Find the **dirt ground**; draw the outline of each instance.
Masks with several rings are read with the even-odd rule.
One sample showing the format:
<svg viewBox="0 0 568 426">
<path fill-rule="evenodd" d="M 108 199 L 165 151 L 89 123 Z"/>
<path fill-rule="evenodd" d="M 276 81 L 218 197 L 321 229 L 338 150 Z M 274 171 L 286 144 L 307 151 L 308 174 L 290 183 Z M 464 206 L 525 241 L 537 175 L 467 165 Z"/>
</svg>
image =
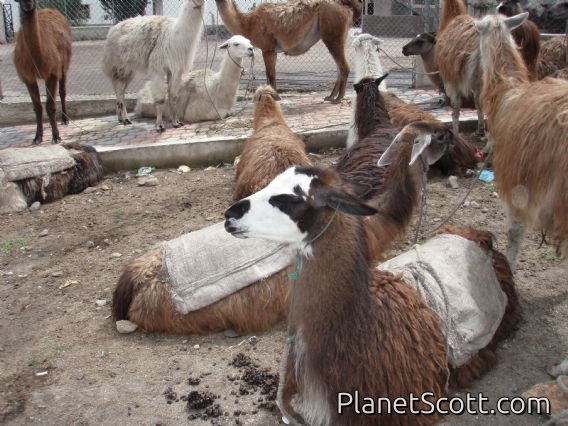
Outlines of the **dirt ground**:
<svg viewBox="0 0 568 426">
<path fill-rule="evenodd" d="M 0 423 L 11 425 L 35 424 L 112 425 L 180 425 L 184 424 L 249 425 L 279 425 L 279 417 L 273 403 L 279 363 L 283 346 L 285 323 L 270 332 L 253 336 L 228 337 L 223 334 L 204 336 L 167 336 L 140 331 L 127 335 L 118 334 L 110 318 L 110 299 L 123 265 L 161 240 L 166 240 L 220 221 L 231 200 L 235 168 L 197 169 L 183 175 L 171 169 L 153 172 L 159 181 L 158 187 L 138 187 L 133 171 L 108 174 L 93 192 L 78 194 L 41 207 L 40 211 L 0 216 Z M 500 346 L 498 366 L 465 392 L 482 393 L 492 404 L 501 396 L 516 397 L 534 384 L 548 379 L 545 369 L 568 355 L 568 274 L 550 246 L 539 247 L 541 235 L 531 231 L 523 243 L 516 281 L 525 319 L 515 336 Z M 469 205 L 458 210 L 451 222 L 490 230 L 497 236 L 497 248 L 505 248 L 505 216 L 491 184 L 479 182 L 469 197 Z M 459 177 L 460 189 L 448 189 L 445 178 L 433 175 L 430 180 L 424 230 L 433 229 L 462 198 L 475 178 Z M 546 417 L 528 414 L 521 416 L 453 416 L 446 419 L 447 425 L 535 425 L 545 423 Z M 315 164 L 330 164 L 339 156 L 338 150 L 313 157 Z M 401 241 L 395 251 L 407 249 L 411 244 Z"/>
</svg>

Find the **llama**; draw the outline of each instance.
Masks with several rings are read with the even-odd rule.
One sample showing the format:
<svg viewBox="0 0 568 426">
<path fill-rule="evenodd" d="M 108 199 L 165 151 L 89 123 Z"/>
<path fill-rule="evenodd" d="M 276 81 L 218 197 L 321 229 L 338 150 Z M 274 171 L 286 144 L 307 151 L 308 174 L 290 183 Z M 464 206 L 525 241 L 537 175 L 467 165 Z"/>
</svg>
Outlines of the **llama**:
<svg viewBox="0 0 568 426">
<path fill-rule="evenodd" d="M 152 95 L 156 106 L 156 131 L 161 132 L 165 131 L 163 120 L 163 109 L 167 99 L 172 116 L 171 120 L 174 128 L 182 125 L 177 116 L 177 99 L 180 88 L 182 74 L 192 67 L 198 43 L 203 30 L 203 9 L 204 0 L 184 0 L 184 7 L 177 18 L 158 16 L 137 16 L 120 22 L 109 30 L 105 44 L 103 60 L 103 71 L 111 81 L 117 98 L 117 113 L 119 122 L 125 125 L 130 124 L 125 104 L 125 91 L 137 71 L 145 71 L 150 74 Z"/>
<path fill-rule="evenodd" d="M 359 82 L 363 77 L 372 77 L 377 78 L 383 76 L 384 74 L 378 51 L 380 45 L 383 41 L 377 37 L 364 33 L 353 37 L 351 42 L 351 46 L 353 51 L 354 68 L 354 79 L 355 83 Z M 354 94 L 352 101 L 352 113 L 346 143 L 347 148 L 351 147 L 355 142 L 357 137 L 355 129 L 355 116 L 356 94 Z M 379 90 L 386 92 L 387 90 L 386 82 L 383 78 L 379 86 Z"/>
<path fill-rule="evenodd" d="M 233 0 L 216 0 L 217 8 L 226 27 L 232 34 L 239 34 L 249 38 L 254 45 L 262 50 L 268 84 L 276 90 L 276 61 L 278 52 L 283 52 L 288 55 L 296 56 L 305 53 L 320 39 L 325 44 L 337 66 L 337 78 L 331 94 L 324 99 L 338 104 L 344 96 L 349 72 L 349 66 L 345 56 L 345 46 L 348 29 L 359 18 L 361 7 L 358 0 L 292 0 L 285 3 L 261 3 L 248 13 L 242 13 L 237 9 Z"/>
<path fill-rule="evenodd" d="M 547 78 L 541 81 L 529 82 L 526 68 L 512 40 L 508 29 L 518 25 L 527 17 L 526 13 L 509 18 L 487 17 L 475 24 L 480 37 L 481 64 L 483 80 L 481 100 L 488 117 L 488 122 L 494 147 L 492 158 L 497 189 L 505 203 L 509 220 L 507 257 L 512 268 L 514 267 L 526 224 L 541 230 L 556 240 L 560 251 L 565 256 L 568 252 L 568 224 L 565 219 L 565 212 L 568 207 L 566 195 L 568 188 L 568 157 L 566 153 L 568 146 L 568 122 L 565 115 L 568 110 L 568 84 L 563 80 Z"/>
<path fill-rule="evenodd" d="M 195 70 L 185 73 L 182 77 L 177 103 L 178 110 L 177 115 L 183 117 L 184 122 L 189 123 L 202 121 L 223 119 L 228 116 L 236 101 L 237 93 L 243 68 L 242 64 L 245 57 L 254 57 L 253 47 L 249 40 L 241 36 L 234 36 L 220 45 L 219 49 L 226 51 L 217 73 L 206 69 Z M 135 112 L 144 117 L 156 117 L 156 111 L 152 96 L 151 85 L 149 81 L 139 92 Z M 166 104 L 163 112 L 166 118 L 172 117 L 169 108 Z"/>
<path fill-rule="evenodd" d="M 478 119 L 476 134 L 485 135 L 484 115 L 479 102 L 479 95 L 481 84 L 478 70 L 479 64 L 478 37 L 474 27 L 474 19 L 468 15 L 463 0 L 445 0 L 442 5 L 440 22 L 437 34 L 436 59 L 443 84 L 452 106 L 452 128 L 454 132 L 459 133 L 459 121 L 461 102 L 461 98 L 473 95 L 474 103 L 477 111 Z"/>
<path fill-rule="evenodd" d="M 444 92 L 442 80 L 439 75 L 438 66 L 435 59 L 436 32 L 426 32 L 418 35 L 405 45 L 403 46 L 402 50 L 403 56 L 413 56 L 417 55 L 421 56 L 425 71 L 428 73 L 428 77 L 433 84 L 440 89 L 440 92 Z"/>
<path fill-rule="evenodd" d="M 267 85 L 258 87 L 254 96 L 254 108 L 253 133 L 246 140 L 236 170 L 234 197 L 236 201 L 263 188 L 277 175 L 292 165 L 307 165 L 311 164 L 306 152 L 304 141 L 294 134 L 286 123 L 282 110 L 278 102 L 280 98 L 272 87 Z"/>
<path fill-rule="evenodd" d="M 261 238 L 291 244 L 303 259 L 291 298 L 288 340 L 283 358 L 278 395 L 279 408 L 286 418 L 294 424 L 327 425 L 432 425 L 439 416 L 425 416 L 414 410 L 403 415 L 379 414 L 361 415 L 360 408 L 341 400 L 342 392 L 358 393 L 376 401 L 377 397 L 406 397 L 430 392 L 432 404 L 445 394 L 447 382 L 458 385 L 471 382 L 495 362 L 495 344 L 511 331 L 517 318 L 514 297 L 507 300 L 508 307 L 489 343 L 464 364 L 447 367 L 450 359 L 438 318 L 417 291 L 410 287 L 400 275 L 377 269 L 370 269 L 371 258 L 365 237 L 363 216 L 377 214 L 388 222 L 396 218 L 393 214 L 408 207 L 399 198 L 395 188 L 390 188 L 378 210 L 364 203 L 334 169 L 292 167 L 278 176 L 264 189 L 232 205 L 225 213 L 225 229 L 237 238 Z M 398 175 L 423 155 L 430 156 L 424 151 L 419 155 L 421 143 L 410 145 L 403 134 L 394 148 L 393 163 L 388 172 Z M 498 268 L 504 273 L 500 282 L 495 281 L 496 290 L 514 294 L 513 282 L 505 261 L 501 257 Z M 433 136 L 429 148 L 446 144 Z M 427 408 L 421 400 L 414 408 L 418 410 Z"/>
<path fill-rule="evenodd" d="M 59 143 L 61 140 L 57 124 L 56 113 L 57 109 L 56 102 L 57 86 L 59 82 L 59 96 L 61 101 L 62 117 L 62 124 L 68 124 L 69 120 L 67 115 L 66 100 L 66 82 L 72 54 L 72 38 L 70 24 L 61 13 L 54 9 L 46 9 L 38 10 L 38 0 L 20 0 L 21 29 L 16 36 L 16 44 L 14 52 L 14 62 L 18 76 L 25 85 L 31 98 L 36 119 L 36 132 L 33 142 L 34 146 L 43 142 L 43 112 L 37 79 L 45 79 L 46 89 L 46 111 L 48 115 L 52 132 L 52 143 Z"/>
</svg>

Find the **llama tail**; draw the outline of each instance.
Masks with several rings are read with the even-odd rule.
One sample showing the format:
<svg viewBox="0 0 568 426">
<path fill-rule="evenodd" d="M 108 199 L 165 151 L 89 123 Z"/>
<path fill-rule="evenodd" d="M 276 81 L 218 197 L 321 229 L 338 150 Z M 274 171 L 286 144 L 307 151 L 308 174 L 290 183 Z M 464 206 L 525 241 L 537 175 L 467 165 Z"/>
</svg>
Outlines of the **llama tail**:
<svg viewBox="0 0 568 426">
<path fill-rule="evenodd" d="M 339 0 L 339 3 L 348 7 L 352 9 L 353 13 L 353 23 L 354 23 L 360 18 L 361 14 L 361 2 L 358 0 Z"/>
</svg>

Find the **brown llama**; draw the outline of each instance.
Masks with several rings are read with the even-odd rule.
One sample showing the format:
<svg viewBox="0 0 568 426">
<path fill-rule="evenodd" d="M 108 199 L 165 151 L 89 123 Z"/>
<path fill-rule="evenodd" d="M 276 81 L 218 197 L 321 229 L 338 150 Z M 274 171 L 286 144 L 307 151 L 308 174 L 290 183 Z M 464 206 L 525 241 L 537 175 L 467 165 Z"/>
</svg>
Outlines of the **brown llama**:
<svg viewBox="0 0 568 426">
<path fill-rule="evenodd" d="M 241 153 L 236 172 L 234 198 L 236 200 L 243 198 L 263 188 L 277 175 L 292 165 L 310 165 L 311 163 L 307 155 L 304 141 L 294 134 L 287 124 L 278 101 L 280 99 L 276 92 L 271 86 L 265 85 L 258 88 L 254 94 L 253 132 L 247 139 Z"/>
<path fill-rule="evenodd" d="M 16 36 L 16 44 L 14 52 L 14 62 L 18 76 L 26 86 L 31 98 L 36 118 L 36 134 L 33 140 L 33 144 L 40 144 L 43 140 L 43 112 L 37 79 L 45 79 L 46 89 L 46 108 L 52 131 L 52 143 L 57 143 L 61 141 L 56 118 L 56 95 L 58 82 L 62 113 L 62 124 L 68 124 L 66 101 L 66 81 L 72 54 L 72 38 L 70 24 L 61 13 L 54 9 L 44 9 L 38 10 L 38 0 L 19 0 L 20 5 L 21 29 Z"/>
<path fill-rule="evenodd" d="M 459 120 L 462 97 L 468 98 L 472 94 L 477 112 L 478 120 L 476 134 L 485 135 L 484 115 L 479 102 L 479 95 L 481 84 L 478 69 L 479 63 L 478 44 L 478 36 L 474 27 L 474 19 L 468 15 L 463 0 L 443 0 L 440 23 L 437 35 L 436 59 L 443 84 L 452 106 L 452 128 L 455 133 L 459 132 Z"/>
<path fill-rule="evenodd" d="M 452 148 L 442 156 L 443 157 L 431 166 L 439 170 L 445 175 L 459 171 L 463 172 L 468 169 L 476 169 L 479 159 L 476 155 L 476 147 L 459 135 L 461 134 L 451 131 L 453 139 L 452 144 Z M 391 118 L 391 122 L 396 128 L 401 130 L 404 126 L 417 121 L 424 121 L 446 125 L 430 113 L 421 109 L 415 104 L 411 102 L 408 103 L 399 98 L 393 93 L 384 93 L 385 104 Z"/>
<path fill-rule="evenodd" d="M 568 190 L 568 118 L 568 83 L 562 80 L 549 78 L 529 83 L 527 69 L 511 39 L 509 29 L 519 24 L 528 15 L 524 13 L 510 18 L 488 17 L 475 24 L 480 36 L 481 61 L 483 80 L 481 100 L 488 117 L 488 123 L 493 144 L 493 162 L 496 186 L 506 205 L 509 221 L 507 257 L 513 269 L 524 232 L 524 224 L 541 230 L 555 239 L 564 255 L 568 252 L 568 223 L 565 217 L 568 201 L 566 197 Z"/>
<path fill-rule="evenodd" d="M 434 404 L 446 393 L 446 384 L 467 385 L 495 362 L 495 346 L 497 341 L 510 333 L 518 320 L 515 297 L 511 297 L 499 307 L 505 311 L 488 343 L 461 365 L 452 366 L 439 319 L 418 292 L 409 286 L 402 276 L 371 267 L 372 257 L 367 244 L 363 216 L 376 215 L 383 218 L 385 228 L 392 226 L 401 210 L 412 209 L 408 199 L 401 200 L 398 191 L 405 190 L 405 172 L 412 161 L 425 154 L 427 158 L 437 150 L 440 155 L 446 142 L 432 136 L 430 148 L 437 146 L 430 154 L 418 153 L 422 144 L 406 137 L 412 133 L 401 132 L 387 174 L 394 186 L 388 188 L 378 210 L 363 202 L 352 187 L 334 168 L 326 169 L 293 167 L 280 175 L 264 189 L 236 203 L 225 212 L 225 230 L 239 238 L 260 238 L 291 243 L 304 259 L 297 279 L 290 309 L 289 333 L 283 358 L 278 395 L 279 409 L 292 424 L 327 425 L 430 425 L 439 419 L 439 414 L 427 415 L 409 410 L 403 415 L 376 412 L 381 409 L 374 406 L 371 413 L 362 415 L 353 402 L 354 392 L 376 402 L 379 397 L 397 398 L 430 393 L 427 401 Z M 495 269 L 494 290 L 514 295 L 512 276 L 502 257 Z M 487 235 L 480 235 L 481 248 L 476 244 L 475 231 L 470 231 L 472 250 L 487 250 L 482 241 L 491 242 Z M 428 410 L 424 400 L 416 402 L 413 409 Z"/>
<path fill-rule="evenodd" d="M 359 18 L 361 7 L 358 0 L 291 0 L 285 3 L 261 3 L 248 13 L 244 13 L 238 10 L 233 0 L 216 0 L 217 6 L 224 24 L 230 33 L 245 36 L 262 51 L 268 84 L 276 89 L 276 67 L 277 53 L 282 52 L 288 55 L 295 56 L 306 53 L 320 38 L 327 47 L 337 66 L 337 78 L 331 94 L 324 99 L 338 104 L 344 96 L 349 69 L 345 53 L 346 39 L 349 27 Z"/>
</svg>

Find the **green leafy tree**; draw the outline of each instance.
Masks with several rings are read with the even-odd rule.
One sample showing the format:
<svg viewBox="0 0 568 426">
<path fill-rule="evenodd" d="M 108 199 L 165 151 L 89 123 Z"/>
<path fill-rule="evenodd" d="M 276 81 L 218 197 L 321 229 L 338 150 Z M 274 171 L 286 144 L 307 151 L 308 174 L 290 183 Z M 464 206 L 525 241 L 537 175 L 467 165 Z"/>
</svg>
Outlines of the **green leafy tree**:
<svg viewBox="0 0 568 426">
<path fill-rule="evenodd" d="M 40 0 L 38 5 L 42 8 L 51 8 L 59 10 L 68 20 L 72 26 L 83 26 L 89 17 L 89 11 L 88 6 L 81 3 L 81 0 Z"/>
<path fill-rule="evenodd" d="M 145 14 L 145 10 L 148 0 L 99 0 L 102 7 L 106 14 L 112 18 L 114 22 L 119 22 L 128 18 Z"/>
</svg>

